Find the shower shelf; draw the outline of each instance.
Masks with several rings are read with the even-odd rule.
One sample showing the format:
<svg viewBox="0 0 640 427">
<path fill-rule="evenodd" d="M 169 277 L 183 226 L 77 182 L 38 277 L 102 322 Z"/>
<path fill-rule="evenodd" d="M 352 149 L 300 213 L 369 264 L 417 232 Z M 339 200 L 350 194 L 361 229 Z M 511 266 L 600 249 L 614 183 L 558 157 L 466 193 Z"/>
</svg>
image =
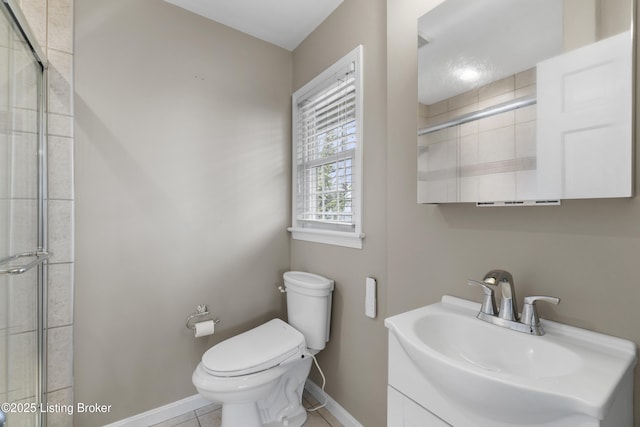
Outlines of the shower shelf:
<svg viewBox="0 0 640 427">
<path fill-rule="evenodd" d="M 26 263 L 6 267 L 0 269 L 0 274 L 15 275 L 22 274 L 34 267 L 42 263 L 48 259 L 53 255 L 51 252 L 43 251 L 36 251 L 32 252 L 27 252 L 14 255 L 1 259 L 0 260 L 0 266 L 11 263 L 13 261 L 24 258 L 30 258 L 34 257 L 36 258 Z"/>
</svg>

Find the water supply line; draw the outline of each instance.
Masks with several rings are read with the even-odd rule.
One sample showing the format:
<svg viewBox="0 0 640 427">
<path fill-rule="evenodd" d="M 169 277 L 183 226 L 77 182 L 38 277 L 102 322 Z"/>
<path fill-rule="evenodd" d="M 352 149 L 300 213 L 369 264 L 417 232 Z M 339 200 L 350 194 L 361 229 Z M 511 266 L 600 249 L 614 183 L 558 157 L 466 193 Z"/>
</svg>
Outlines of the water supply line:
<svg viewBox="0 0 640 427">
<path fill-rule="evenodd" d="M 324 374 L 317 361 L 316 357 L 313 355 L 311 355 L 316 366 L 322 378 L 322 383 L 321 390 L 324 392 L 325 387 L 326 383 L 326 379 Z M 309 412 L 313 412 L 323 408 L 327 405 L 328 401 L 328 396 L 325 395 L 325 399 L 324 403 L 312 408 L 307 408 L 305 409 Z"/>
</svg>

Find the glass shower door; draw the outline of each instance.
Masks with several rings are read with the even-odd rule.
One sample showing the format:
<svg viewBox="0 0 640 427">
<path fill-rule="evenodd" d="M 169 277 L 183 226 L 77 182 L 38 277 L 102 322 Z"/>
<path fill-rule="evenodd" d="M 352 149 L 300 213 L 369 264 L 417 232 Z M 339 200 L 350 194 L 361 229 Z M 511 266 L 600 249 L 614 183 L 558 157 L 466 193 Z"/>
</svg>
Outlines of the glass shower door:
<svg viewBox="0 0 640 427">
<path fill-rule="evenodd" d="M 43 327 L 45 270 L 42 262 L 49 256 L 44 250 L 45 220 L 43 116 L 43 66 L 36 58 L 14 18 L 14 12 L 2 0 L 0 18 L 0 397 L 1 409 L 5 414 L 7 427 L 38 427 L 40 423 L 40 406 L 42 402 L 44 369 L 44 342 Z"/>
</svg>

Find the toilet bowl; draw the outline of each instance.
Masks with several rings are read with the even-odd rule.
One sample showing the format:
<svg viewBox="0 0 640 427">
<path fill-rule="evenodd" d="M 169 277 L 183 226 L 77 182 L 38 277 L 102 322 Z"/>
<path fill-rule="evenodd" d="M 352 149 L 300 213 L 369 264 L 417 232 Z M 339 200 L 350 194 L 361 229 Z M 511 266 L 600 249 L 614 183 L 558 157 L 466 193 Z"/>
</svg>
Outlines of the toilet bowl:
<svg viewBox="0 0 640 427">
<path fill-rule="evenodd" d="M 255 328 L 221 342 L 207 351 L 193 373 L 192 380 L 200 395 L 211 401 L 222 403 L 222 427 L 301 427 L 307 417 L 306 412 L 301 403 L 303 389 L 315 354 L 324 348 L 329 336 L 329 321 L 333 281 L 313 274 L 300 272 L 286 272 L 284 277 L 290 323 L 277 319 L 273 319 Z"/>
</svg>

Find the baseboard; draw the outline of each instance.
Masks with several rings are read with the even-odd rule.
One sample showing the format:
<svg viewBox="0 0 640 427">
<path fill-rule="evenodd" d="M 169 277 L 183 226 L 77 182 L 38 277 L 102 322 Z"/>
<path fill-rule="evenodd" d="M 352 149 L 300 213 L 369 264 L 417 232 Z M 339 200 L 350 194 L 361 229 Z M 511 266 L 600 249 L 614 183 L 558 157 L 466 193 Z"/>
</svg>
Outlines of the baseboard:
<svg viewBox="0 0 640 427">
<path fill-rule="evenodd" d="M 186 398 L 133 416 L 104 426 L 102 427 L 147 427 L 161 422 L 166 421 L 189 412 L 211 404 L 212 403 L 197 394 Z"/>
<path fill-rule="evenodd" d="M 346 427 L 363 427 L 363 425 L 359 422 L 346 410 L 342 406 L 311 380 L 307 380 L 305 384 L 305 390 L 320 402 L 327 402 L 326 409 L 339 421 Z"/>
<path fill-rule="evenodd" d="M 211 403 L 199 395 L 195 395 L 133 416 L 104 426 L 102 427 L 145 427 L 166 421 L 189 412 L 211 404 Z M 327 401 L 326 409 L 339 421 L 346 427 L 364 427 L 352 415 L 311 380 L 307 380 L 305 384 L 305 389 L 320 402 Z"/>
</svg>

